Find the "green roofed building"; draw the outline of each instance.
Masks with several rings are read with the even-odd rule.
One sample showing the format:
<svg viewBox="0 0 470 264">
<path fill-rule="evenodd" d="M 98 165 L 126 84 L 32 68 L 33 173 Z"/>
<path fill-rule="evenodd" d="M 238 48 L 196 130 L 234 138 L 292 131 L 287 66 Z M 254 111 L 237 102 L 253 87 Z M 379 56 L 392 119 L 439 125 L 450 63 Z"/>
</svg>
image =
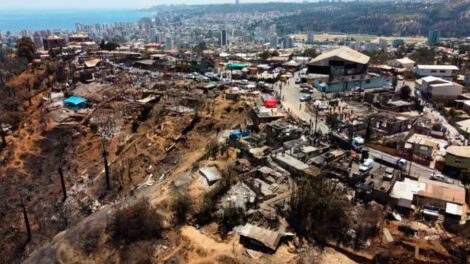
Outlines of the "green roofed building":
<svg viewBox="0 0 470 264">
<path fill-rule="evenodd" d="M 250 66 L 249 64 L 248 64 L 232 63 L 231 63 L 226 66 L 230 69 L 236 70 L 240 70 L 244 68 L 246 68 Z"/>
</svg>

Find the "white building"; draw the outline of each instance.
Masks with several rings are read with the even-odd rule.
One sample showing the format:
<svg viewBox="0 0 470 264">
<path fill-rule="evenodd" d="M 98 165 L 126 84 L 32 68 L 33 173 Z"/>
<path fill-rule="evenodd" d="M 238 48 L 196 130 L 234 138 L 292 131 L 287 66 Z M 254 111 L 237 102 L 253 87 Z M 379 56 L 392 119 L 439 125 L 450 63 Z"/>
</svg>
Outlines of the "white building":
<svg viewBox="0 0 470 264">
<path fill-rule="evenodd" d="M 172 38 L 168 36 L 167 38 L 166 36 L 165 43 L 165 48 L 166 50 L 170 50 L 174 48 L 174 42 Z"/>
<path fill-rule="evenodd" d="M 348 47 L 355 50 L 359 50 L 361 45 L 359 45 L 361 44 L 355 41 L 351 41 L 350 43 L 349 41 Z"/>
<path fill-rule="evenodd" d="M 307 34 L 307 44 L 313 44 L 314 40 L 314 33 L 311 31 L 310 30 Z"/>
<path fill-rule="evenodd" d="M 382 38 L 381 37 L 378 41 L 378 42 L 380 49 L 384 50 L 387 49 L 388 43 L 388 41 L 386 39 Z"/>
<path fill-rule="evenodd" d="M 284 40 L 283 41 L 282 45 L 283 49 L 287 49 L 295 47 L 294 46 L 294 41 L 292 37 L 286 37 L 282 39 Z"/>
<path fill-rule="evenodd" d="M 277 35 L 273 35 L 272 37 L 271 35 L 270 42 L 270 46 L 274 48 L 276 48 L 278 45 L 278 37 Z"/>
<path fill-rule="evenodd" d="M 417 65 L 415 72 L 419 77 L 433 76 L 451 80 L 453 75 L 454 71 L 458 71 L 459 69 L 457 66 L 453 65 Z"/>
<path fill-rule="evenodd" d="M 369 43 L 365 43 L 364 48 L 366 51 L 371 52 L 375 52 L 379 50 L 378 44 L 371 42 L 367 42 Z"/>
<path fill-rule="evenodd" d="M 420 90 L 422 94 L 430 97 L 434 99 L 449 100 L 457 99 L 457 97 L 462 94 L 463 86 L 454 82 L 450 81 L 437 77 L 431 76 L 427 76 L 416 81 L 416 87 Z"/>
</svg>

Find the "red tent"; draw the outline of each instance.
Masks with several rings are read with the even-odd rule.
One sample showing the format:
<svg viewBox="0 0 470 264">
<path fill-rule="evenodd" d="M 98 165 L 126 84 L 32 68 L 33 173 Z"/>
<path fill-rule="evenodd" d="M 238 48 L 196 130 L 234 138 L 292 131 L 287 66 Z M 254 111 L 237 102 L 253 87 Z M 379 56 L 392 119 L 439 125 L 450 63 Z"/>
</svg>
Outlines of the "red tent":
<svg viewBox="0 0 470 264">
<path fill-rule="evenodd" d="M 271 97 L 269 98 L 268 98 L 263 102 L 265 103 L 265 107 L 270 108 L 275 108 L 277 107 L 277 103 L 278 103 L 276 99 Z"/>
</svg>

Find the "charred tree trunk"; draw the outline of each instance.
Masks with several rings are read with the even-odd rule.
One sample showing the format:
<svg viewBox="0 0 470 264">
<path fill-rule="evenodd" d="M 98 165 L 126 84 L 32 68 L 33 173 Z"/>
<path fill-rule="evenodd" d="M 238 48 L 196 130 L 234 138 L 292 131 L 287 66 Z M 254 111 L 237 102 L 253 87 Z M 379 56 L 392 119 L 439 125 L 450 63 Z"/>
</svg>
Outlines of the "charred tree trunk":
<svg viewBox="0 0 470 264">
<path fill-rule="evenodd" d="M 27 233 L 27 241 L 26 239 L 25 244 L 29 243 L 31 240 L 31 230 L 29 220 L 27 213 L 26 208 L 23 201 L 21 201 L 21 203 L 23 214 L 25 224 Z"/>
<path fill-rule="evenodd" d="M 2 142 L 0 146 L 3 147 L 5 147 L 7 145 L 5 131 L 4 131 L 2 126 L 0 123 L 0 135 Z"/>
<path fill-rule="evenodd" d="M 58 172 L 60 176 L 61 184 L 63 195 L 63 201 L 64 203 L 67 198 L 67 192 L 65 184 L 63 171 L 61 166 L 59 166 L 58 171 Z"/>
<path fill-rule="evenodd" d="M 105 141 L 106 140 L 102 139 L 102 154 L 105 170 L 105 174 L 106 190 L 108 190 L 109 191 L 111 187 L 110 185 L 109 168 L 107 158 L 107 152 L 105 148 Z"/>
</svg>

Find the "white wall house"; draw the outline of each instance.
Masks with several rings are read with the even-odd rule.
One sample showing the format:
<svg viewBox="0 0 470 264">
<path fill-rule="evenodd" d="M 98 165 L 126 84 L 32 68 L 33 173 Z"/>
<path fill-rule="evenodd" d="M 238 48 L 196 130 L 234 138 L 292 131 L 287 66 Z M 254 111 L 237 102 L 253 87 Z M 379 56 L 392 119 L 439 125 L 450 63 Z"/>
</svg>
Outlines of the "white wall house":
<svg viewBox="0 0 470 264">
<path fill-rule="evenodd" d="M 459 70 L 458 66 L 452 65 L 417 65 L 415 72 L 419 77 L 424 77 L 429 76 L 440 77 L 446 79 L 451 80 L 454 72 Z"/>
<path fill-rule="evenodd" d="M 443 100 L 451 100 L 456 99 L 462 94 L 463 86 L 454 82 L 446 80 L 442 78 L 431 76 L 427 76 L 416 81 L 416 86 L 420 91 L 423 95 L 431 97 L 432 99 Z"/>
</svg>

